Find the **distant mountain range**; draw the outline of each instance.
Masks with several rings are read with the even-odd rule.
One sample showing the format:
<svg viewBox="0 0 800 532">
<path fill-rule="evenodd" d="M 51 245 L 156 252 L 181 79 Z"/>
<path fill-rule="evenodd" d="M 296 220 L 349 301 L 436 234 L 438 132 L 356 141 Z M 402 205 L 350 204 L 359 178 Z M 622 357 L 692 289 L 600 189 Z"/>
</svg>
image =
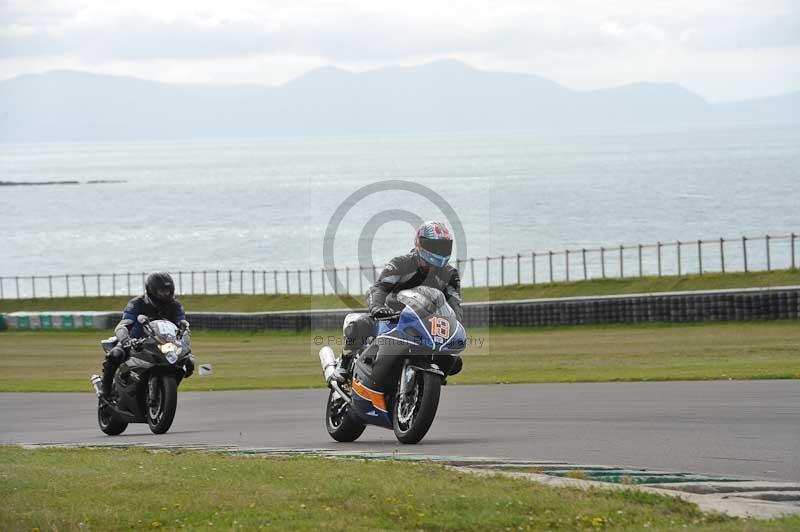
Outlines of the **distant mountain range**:
<svg viewBox="0 0 800 532">
<path fill-rule="evenodd" d="M 702 124 L 740 122 L 800 122 L 800 91 L 771 98 L 713 105 L 679 85 L 668 83 L 637 83 L 600 90 L 576 91 L 536 75 L 481 71 L 456 61 L 446 60 L 414 67 L 390 67 L 356 73 L 330 67 L 318 68 L 280 86 L 171 84 L 127 77 L 63 71 L 24 75 L 0 82 L 0 141 L 69 141 L 169 139 L 287 135 L 319 135 L 397 133 L 549 131 L 630 126 Z"/>
</svg>

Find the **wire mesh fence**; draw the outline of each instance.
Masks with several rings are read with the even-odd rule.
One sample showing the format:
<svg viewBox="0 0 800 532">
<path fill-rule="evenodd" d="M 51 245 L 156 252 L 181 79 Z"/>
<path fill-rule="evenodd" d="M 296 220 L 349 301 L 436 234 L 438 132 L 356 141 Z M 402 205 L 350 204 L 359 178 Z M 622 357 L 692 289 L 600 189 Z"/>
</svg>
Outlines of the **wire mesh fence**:
<svg viewBox="0 0 800 532">
<path fill-rule="evenodd" d="M 452 262 L 459 270 L 463 287 L 499 286 L 548 283 L 605 278 L 621 278 L 694 274 L 763 271 L 797 268 L 797 234 L 710 239 L 643 244 L 526 252 L 510 255 L 475 257 Z M 362 295 L 379 275 L 379 267 L 345 267 L 332 269 L 227 269 L 171 272 L 176 284 L 176 292 L 181 295 L 265 294 L 300 294 L 315 295 L 338 294 Z M 142 294 L 146 272 L 127 273 L 91 273 L 52 275 L 0 276 L 0 299 L 13 299 L 131 295 Z"/>
</svg>

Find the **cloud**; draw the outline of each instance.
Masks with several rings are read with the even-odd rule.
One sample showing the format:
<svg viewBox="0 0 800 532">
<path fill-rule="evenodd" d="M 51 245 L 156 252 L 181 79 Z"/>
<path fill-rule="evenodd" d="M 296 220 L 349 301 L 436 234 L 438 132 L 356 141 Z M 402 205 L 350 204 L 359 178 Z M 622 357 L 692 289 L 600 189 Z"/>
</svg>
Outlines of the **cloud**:
<svg viewBox="0 0 800 532">
<path fill-rule="evenodd" d="M 72 10 L 52 3 L 26 8 L 19 4 L 4 8 L 0 25 L 0 55 L 7 57 L 34 57 L 46 55 L 80 56 L 90 61 L 110 60 L 201 59 L 281 53 L 306 54 L 334 61 L 395 60 L 414 55 L 483 52 L 516 55 L 559 50 L 593 50 L 599 47 L 658 48 L 666 45 L 708 48 L 779 46 L 800 46 L 800 10 L 789 4 L 774 9 L 742 10 L 733 14 L 723 9 L 704 12 L 653 16 L 637 10 L 582 10 L 578 0 L 570 4 L 514 4 L 500 11 L 473 4 L 477 12 L 466 14 L 417 8 L 413 3 L 405 10 L 376 10 L 371 3 L 298 7 L 287 4 L 266 10 L 244 3 L 233 3 L 227 11 L 201 9 L 181 13 L 159 10 L 106 12 L 93 3 Z"/>
<path fill-rule="evenodd" d="M 233 81 L 259 81 L 268 65 L 283 65 L 284 78 L 298 73 L 290 64 L 331 64 L 356 69 L 388 64 L 409 64 L 442 57 L 474 58 L 484 69 L 518 65 L 555 78 L 579 68 L 586 70 L 588 86 L 596 75 L 595 85 L 661 78 L 685 67 L 703 73 L 695 67 L 714 58 L 732 66 L 745 51 L 762 53 L 770 65 L 778 58 L 800 58 L 800 4 L 793 0 L 624 0 L 601 4 L 589 0 L 537 1 L 510 0 L 502 3 L 468 0 L 456 3 L 431 0 L 406 0 L 403 4 L 363 0 L 321 1 L 195 0 L 190 4 L 158 0 L 140 0 L 135 4 L 87 0 L 0 1 L 0 68 L 13 66 L 16 71 L 48 65 L 74 65 L 132 73 L 156 79 L 180 80 L 179 73 L 189 73 L 186 82 L 211 77 L 197 70 L 211 67 L 240 74 Z M 799 67 L 787 64 L 785 78 L 794 77 Z M 256 76 L 247 71 L 247 65 L 262 65 Z M 750 75 L 743 65 L 739 77 Z M 272 71 L 269 80 L 281 77 Z"/>
</svg>

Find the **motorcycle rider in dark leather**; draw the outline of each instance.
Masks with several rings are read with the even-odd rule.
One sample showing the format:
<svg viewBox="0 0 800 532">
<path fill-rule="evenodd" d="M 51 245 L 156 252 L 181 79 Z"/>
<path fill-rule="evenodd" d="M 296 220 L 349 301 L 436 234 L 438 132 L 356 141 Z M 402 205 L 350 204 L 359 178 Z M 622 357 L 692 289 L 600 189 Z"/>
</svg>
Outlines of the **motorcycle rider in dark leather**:
<svg viewBox="0 0 800 532">
<path fill-rule="evenodd" d="M 426 222 L 417 230 L 414 248 L 407 254 L 396 257 L 388 262 L 373 285 L 368 290 L 366 296 L 369 313 L 360 316 L 346 325 L 344 332 L 344 343 L 340 365 L 331 378 L 344 383 L 349 377 L 353 358 L 364 346 L 374 334 L 376 327 L 376 320 L 391 318 L 398 314 L 398 310 L 386 305 L 389 294 L 420 286 L 426 286 L 436 288 L 443 292 L 448 303 L 454 311 L 458 320 L 462 322 L 463 316 L 460 277 L 457 269 L 448 264 L 452 248 L 452 238 L 446 226 L 439 222 Z M 463 363 L 460 356 L 447 374 L 454 375 L 461 370 Z"/>
<path fill-rule="evenodd" d="M 145 293 L 130 300 L 124 309 L 122 318 L 115 328 L 115 332 L 118 342 L 106 355 L 102 365 L 103 372 L 101 390 L 104 396 L 108 397 L 117 368 L 130 354 L 132 339 L 138 339 L 146 336 L 143 326 L 138 320 L 138 315 L 145 315 L 151 320 L 166 319 L 178 326 L 183 333 L 183 340 L 188 342 L 190 335 L 189 323 L 186 318 L 183 306 L 174 296 L 175 289 L 172 277 L 167 273 L 152 273 L 146 278 Z M 190 356 L 185 365 L 185 377 L 189 377 L 194 371 L 194 358 Z"/>
</svg>

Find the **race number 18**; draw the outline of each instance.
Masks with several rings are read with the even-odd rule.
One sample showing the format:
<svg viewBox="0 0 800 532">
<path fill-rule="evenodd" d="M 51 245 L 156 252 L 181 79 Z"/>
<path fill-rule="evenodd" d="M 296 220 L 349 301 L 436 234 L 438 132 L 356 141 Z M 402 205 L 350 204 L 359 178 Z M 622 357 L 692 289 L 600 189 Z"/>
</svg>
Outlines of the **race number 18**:
<svg viewBox="0 0 800 532">
<path fill-rule="evenodd" d="M 445 338 L 445 339 L 449 337 L 449 332 L 450 324 L 448 320 L 444 318 L 438 317 L 433 317 L 429 320 L 431 324 L 431 335 L 435 337 L 438 336 Z"/>
</svg>

